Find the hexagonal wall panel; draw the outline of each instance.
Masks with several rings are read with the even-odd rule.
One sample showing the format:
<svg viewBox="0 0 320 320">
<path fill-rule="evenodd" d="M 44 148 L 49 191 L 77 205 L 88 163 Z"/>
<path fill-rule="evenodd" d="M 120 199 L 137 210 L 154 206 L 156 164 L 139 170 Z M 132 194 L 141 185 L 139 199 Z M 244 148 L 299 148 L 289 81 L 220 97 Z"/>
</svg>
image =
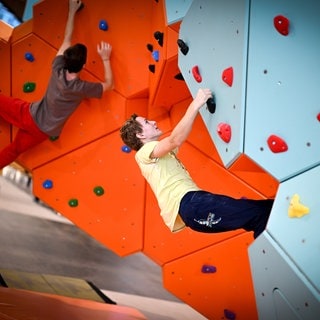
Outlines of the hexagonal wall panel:
<svg viewBox="0 0 320 320">
<path fill-rule="evenodd" d="M 119 138 L 118 131 L 84 146 L 34 170 L 34 192 L 39 198 L 72 221 L 78 226 L 119 255 L 124 256 L 142 249 L 143 216 L 144 204 L 143 198 L 144 182 L 137 170 L 132 170 L 130 165 L 133 160 L 133 155 L 122 151 L 122 144 Z"/>
</svg>

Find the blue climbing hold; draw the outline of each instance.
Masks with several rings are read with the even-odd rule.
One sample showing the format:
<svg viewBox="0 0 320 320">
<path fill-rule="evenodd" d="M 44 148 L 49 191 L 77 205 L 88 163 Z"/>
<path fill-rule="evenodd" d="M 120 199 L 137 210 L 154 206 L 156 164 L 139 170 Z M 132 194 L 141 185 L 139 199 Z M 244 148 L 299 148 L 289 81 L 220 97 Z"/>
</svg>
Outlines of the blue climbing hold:
<svg viewBox="0 0 320 320">
<path fill-rule="evenodd" d="M 25 55 L 25 59 L 30 62 L 33 62 L 35 59 L 32 53 L 28 52 L 26 52 Z"/>
<path fill-rule="evenodd" d="M 128 153 L 132 152 L 131 151 L 131 148 L 125 145 L 123 146 L 121 147 L 123 148 L 121 148 L 123 152 Z"/>
<path fill-rule="evenodd" d="M 152 52 L 152 56 L 155 61 L 158 62 L 159 60 L 159 52 L 160 51 L 156 50 Z"/>
<path fill-rule="evenodd" d="M 51 189 L 53 187 L 53 183 L 52 180 L 48 179 L 44 181 L 42 185 L 43 187 L 43 188 L 47 189 Z"/>
<path fill-rule="evenodd" d="M 100 20 L 99 25 L 100 30 L 107 31 L 108 29 L 108 25 L 106 20 Z"/>
</svg>

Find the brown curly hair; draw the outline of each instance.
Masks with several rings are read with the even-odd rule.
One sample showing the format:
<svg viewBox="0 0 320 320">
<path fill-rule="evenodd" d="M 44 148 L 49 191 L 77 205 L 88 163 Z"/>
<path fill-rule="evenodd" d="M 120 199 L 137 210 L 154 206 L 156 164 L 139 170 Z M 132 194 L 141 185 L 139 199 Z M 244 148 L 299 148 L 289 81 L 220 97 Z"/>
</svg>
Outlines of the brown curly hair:
<svg viewBox="0 0 320 320">
<path fill-rule="evenodd" d="M 120 129 L 120 136 L 122 140 L 127 146 L 136 151 L 140 149 L 143 145 L 143 144 L 139 138 L 137 137 L 137 133 L 142 133 L 142 128 L 141 124 L 135 119 L 139 116 L 135 114 L 132 114 L 130 118 L 124 123 Z"/>
</svg>

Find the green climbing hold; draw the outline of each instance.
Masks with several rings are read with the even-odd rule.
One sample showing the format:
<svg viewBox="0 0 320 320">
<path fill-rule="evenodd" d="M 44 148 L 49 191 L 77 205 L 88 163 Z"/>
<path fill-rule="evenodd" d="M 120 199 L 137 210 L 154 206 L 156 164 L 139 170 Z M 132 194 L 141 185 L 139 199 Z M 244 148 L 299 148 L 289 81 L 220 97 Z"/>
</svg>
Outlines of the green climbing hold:
<svg viewBox="0 0 320 320">
<path fill-rule="evenodd" d="M 55 141 L 59 139 L 59 136 L 50 136 L 49 139 L 51 141 Z"/>
<path fill-rule="evenodd" d="M 32 92 L 35 90 L 36 84 L 33 82 L 26 82 L 23 86 L 23 91 L 27 93 Z"/>
<path fill-rule="evenodd" d="M 69 202 L 68 201 L 70 207 L 77 207 L 78 205 L 78 200 L 76 199 L 70 199 Z"/>
<path fill-rule="evenodd" d="M 98 196 L 102 196 L 104 194 L 104 190 L 103 187 L 99 186 L 98 186 L 93 189 L 94 193 Z"/>
</svg>

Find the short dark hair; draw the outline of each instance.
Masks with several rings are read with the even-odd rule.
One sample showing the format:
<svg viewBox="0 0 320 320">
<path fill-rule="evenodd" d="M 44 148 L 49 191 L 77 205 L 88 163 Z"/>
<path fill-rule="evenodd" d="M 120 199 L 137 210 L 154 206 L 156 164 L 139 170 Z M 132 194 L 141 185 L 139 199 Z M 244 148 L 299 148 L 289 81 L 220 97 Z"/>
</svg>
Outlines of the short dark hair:
<svg viewBox="0 0 320 320">
<path fill-rule="evenodd" d="M 66 49 L 63 54 L 65 63 L 65 69 L 66 69 L 71 73 L 76 73 L 82 70 L 83 66 L 86 62 L 87 58 L 87 49 L 85 45 L 78 43 Z"/>
<path fill-rule="evenodd" d="M 136 151 L 138 151 L 143 145 L 142 141 L 137 137 L 137 133 L 142 133 L 142 128 L 141 124 L 135 119 L 139 116 L 135 114 L 132 114 L 130 118 L 126 121 L 120 129 L 120 135 L 122 140 L 127 146 Z"/>
</svg>

